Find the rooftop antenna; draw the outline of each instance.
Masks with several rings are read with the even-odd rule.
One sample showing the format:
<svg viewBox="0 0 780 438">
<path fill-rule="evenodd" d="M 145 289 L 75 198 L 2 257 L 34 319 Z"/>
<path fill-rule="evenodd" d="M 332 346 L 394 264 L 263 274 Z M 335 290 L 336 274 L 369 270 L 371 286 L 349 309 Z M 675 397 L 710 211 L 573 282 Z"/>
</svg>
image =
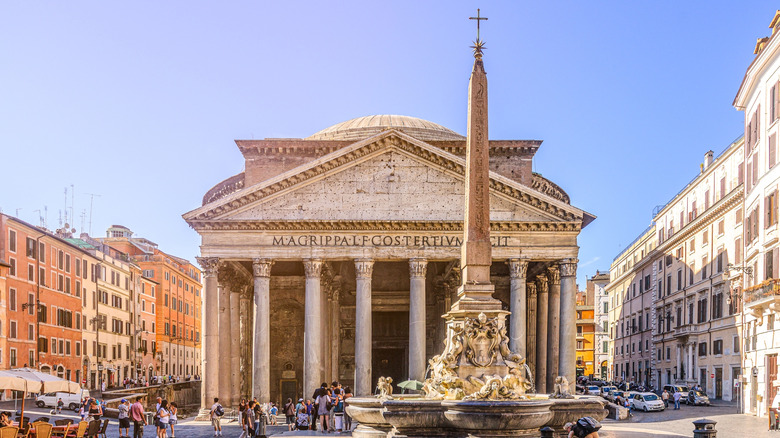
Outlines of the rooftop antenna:
<svg viewBox="0 0 780 438">
<path fill-rule="evenodd" d="M 64 201 L 65 199 L 64 208 L 64 220 L 66 224 L 68 221 L 68 210 L 67 201 L 68 189 L 67 185 L 64 189 Z"/>
<path fill-rule="evenodd" d="M 89 223 L 89 230 L 88 232 L 91 237 L 92 234 L 92 221 L 93 205 L 94 197 L 100 197 L 100 195 L 98 194 L 90 193 L 86 193 L 91 196 L 90 197 L 90 202 Z"/>
<path fill-rule="evenodd" d="M 39 226 L 43 228 L 45 228 L 44 220 L 42 215 L 41 214 L 42 211 L 40 209 L 32 211 L 35 212 L 33 213 L 37 212 L 39 217 Z"/>
<path fill-rule="evenodd" d="M 15 216 L 17 217 L 15 218 L 19 218 L 19 211 L 23 209 L 21 208 L 16 208 L 15 212 L 16 212 Z"/>
<path fill-rule="evenodd" d="M 48 207 L 46 206 L 44 206 L 44 228 L 48 228 L 47 221 L 48 223 Z"/>
<path fill-rule="evenodd" d="M 86 212 L 86 211 L 87 210 L 83 209 L 80 216 L 81 218 L 81 232 L 83 232 L 85 228 Z"/>
<path fill-rule="evenodd" d="M 58 224 L 61 229 L 63 223 L 62 210 L 58 210 L 59 216 Z"/>
<path fill-rule="evenodd" d="M 74 222 L 75 220 L 74 206 L 75 202 L 74 203 L 75 195 L 75 190 L 73 182 L 70 186 L 71 188 L 71 222 Z"/>
</svg>

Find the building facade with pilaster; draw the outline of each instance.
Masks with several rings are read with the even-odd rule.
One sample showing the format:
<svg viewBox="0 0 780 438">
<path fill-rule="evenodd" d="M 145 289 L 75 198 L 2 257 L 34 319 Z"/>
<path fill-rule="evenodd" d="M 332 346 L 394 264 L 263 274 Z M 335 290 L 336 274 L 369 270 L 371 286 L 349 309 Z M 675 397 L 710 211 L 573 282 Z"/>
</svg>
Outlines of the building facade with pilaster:
<svg viewBox="0 0 780 438">
<path fill-rule="evenodd" d="M 608 378 L 610 350 L 609 315 L 610 303 L 609 296 L 605 287 L 610 282 L 610 277 L 609 272 L 602 272 L 596 271 L 596 274 L 586 280 L 586 289 L 592 292 L 594 299 L 594 328 L 595 332 L 594 339 L 594 363 L 596 376 L 603 380 Z"/>
</svg>

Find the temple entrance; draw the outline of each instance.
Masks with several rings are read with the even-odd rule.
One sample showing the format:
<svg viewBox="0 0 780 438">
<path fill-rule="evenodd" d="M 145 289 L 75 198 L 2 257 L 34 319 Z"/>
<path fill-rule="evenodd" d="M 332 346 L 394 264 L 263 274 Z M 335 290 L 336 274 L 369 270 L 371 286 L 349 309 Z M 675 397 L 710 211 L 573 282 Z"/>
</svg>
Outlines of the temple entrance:
<svg viewBox="0 0 780 438">
<path fill-rule="evenodd" d="M 280 391 L 281 397 L 279 400 L 279 406 L 284 406 L 288 399 L 292 399 L 295 404 L 299 398 L 297 390 L 298 387 L 297 380 L 293 379 L 282 379 L 280 382 Z"/>
<path fill-rule="evenodd" d="M 392 377 L 394 385 L 407 379 L 408 373 L 408 358 L 409 324 L 408 312 L 373 312 L 372 320 L 373 336 L 372 367 L 372 393 L 379 377 Z"/>
</svg>

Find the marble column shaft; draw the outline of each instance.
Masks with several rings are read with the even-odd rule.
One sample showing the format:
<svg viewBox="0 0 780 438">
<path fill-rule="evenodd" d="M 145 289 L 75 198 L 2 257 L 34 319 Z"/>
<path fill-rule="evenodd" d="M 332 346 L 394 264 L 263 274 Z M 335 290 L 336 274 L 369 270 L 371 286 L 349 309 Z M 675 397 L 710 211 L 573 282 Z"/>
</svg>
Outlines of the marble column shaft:
<svg viewBox="0 0 780 438">
<path fill-rule="evenodd" d="M 231 341 L 232 333 L 232 320 L 230 312 L 230 284 L 219 284 L 219 301 L 218 305 L 219 321 L 219 342 L 218 351 L 221 358 L 219 365 L 219 397 L 222 404 L 227 407 L 232 407 L 233 401 L 231 369 L 232 345 Z"/>
<path fill-rule="evenodd" d="M 322 260 L 316 259 L 308 259 L 303 261 L 305 273 L 305 304 L 304 351 L 304 382 L 303 393 L 307 396 L 320 386 L 322 377 L 322 360 L 323 356 L 322 331 L 322 307 L 321 278 Z"/>
<path fill-rule="evenodd" d="M 240 322 L 241 332 L 240 336 L 241 352 L 240 364 L 241 376 L 241 398 L 251 399 L 252 395 L 251 381 L 252 361 L 253 336 L 252 313 L 253 307 L 250 303 L 251 301 L 248 294 L 242 294 L 240 302 Z"/>
<path fill-rule="evenodd" d="M 340 292 L 338 286 L 332 286 L 333 288 L 330 295 L 330 318 L 332 322 L 331 326 L 330 335 L 329 348 L 325 349 L 330 352 L 330 371 L 331 375 L 329 381 L 340 381 L 339 372 L 340 342 L 339 343 L 340 323 L 340 315 L 339 302 Z"/>
<path fill-rule="evenodd" d="M 324 382 L 330 384 L 331 381 L 328 380 L 330 369 L 329 364 L 330 360 L 329 347 L 328 349 L 330 338 L 330 305 L 326 288 L 322 286 L 322 276 L 320 279 L 320 331 L 319 329 L 321 347 L 320 370 L 320 383 Z"/>
<path fill-rule="evenodd" d="M 561 281 L 558 266 L 552 266 L 547 268 L 547 275 L 549 282 L 548 303 L 547 330 L 548 342 L 547 353 L 546 386 L 551 390 L 554 386 L 555 380 L 559 374 L 559 363 L 561 348 L 561 342 L 564 339 L 560 336 L 561 322 Z"/>
<path fill-rule="evenodd" d="M 680 344 L 679 343 L 676 347 L 676 374 L 675 379 L 682 379 L 683 374 L 682 373 L 682 349 Z"/>
<path fill-rule="evenodd" d="M 254 313 L 253 350 L 252 383 L 252 396 L 257 397 L 260 403 L 270 402 L 270 343 L 270 278 L 272 263 L 271 259 L 255 258 L 253 262 Z"/>
<path fill-rule="evenodd" d="M 545 274 L 537 276 L 537 318 L 536 333 L 537 337 L 536 348 L 536 372 L 535 377 L 537 384 L 537 393 L 547 393 L 547 388 L 546 381 L 548 337 L 546 316 L 548 315 L 548 280 Z"/>
<path fill-rule="evenodd" d="M 356 307 L 355 352 L 355 363 L 354 396 L 369 396 L 372 392 L 371 372 L 372 358 L 372 290 L 371 282 L 374 262 L 370 259 L 357 259 L 355 263 L 356 277 Z"/>
<path fill-rule="evenodd" d="M 536 362 L 536 346 L 537 342 L 536 327 L 537 295 L 537 286 L 535 282 L 526 282 L 526 286 L 528 295 L 528 305 L 527 313 L 528 315 L 525 328 L 527 335 L 527 358 L 526 362 L 531 368 L 535 376 Z"/>
<path fill-rule="evenodd" d="M 230 314 L 232 318 L 230 338 L 231 347 L 230 364 L 231 383 L 230 390 L 233 397 L 240 398 L 241 388 L 240 359 L 241 351 L 240 302 L 241 296 L 245 286 L 237 287 L 234 286 L 230 291 Z"/>
<path fill-rule="evenodd" d="M 577 259 L 564 259 L 559 267 L 561 279 L 560 294 L 560 349 L 559 374 L 567 378 L 570 386 L 570 391 L 574 393 L 576 381 L 576 298 L 577 290 L 576 277 Z"/>
<path fill-rule="evenodd" d="M 526 277 L 528 261 L 519 259 L 509 259 L 510 287 L 510 325 L 509 330 L 510 350 L 515 353 L 520 354 L 523 358 L 527 358 L 527 341 L 526 336 L 528 332 L 526 328 L 527 320 L 527 308 Z"/>
<path fill-rule="evenodd" d="M 211 406 L 214 398 L 219 396 L 218 385 L 219 341 L 218 313 L 213 310 L 218 308 L 218 289 L 217 278 L 219 258 L 197 258 L 198 262 L 204 270 L 204 305 L 203 320 L 204 325 L 202 366 L 203 384 L 201 399 L 201 407 Z"/>
<path fill-rule="evenodd" d="M 426 365 L 426 282 L 427 260 L 423 258 L 413 258 L 409 260 L 410 286 L 409 329 L 409 380 L 413 380 L 424 381 Z"/>
</svg>

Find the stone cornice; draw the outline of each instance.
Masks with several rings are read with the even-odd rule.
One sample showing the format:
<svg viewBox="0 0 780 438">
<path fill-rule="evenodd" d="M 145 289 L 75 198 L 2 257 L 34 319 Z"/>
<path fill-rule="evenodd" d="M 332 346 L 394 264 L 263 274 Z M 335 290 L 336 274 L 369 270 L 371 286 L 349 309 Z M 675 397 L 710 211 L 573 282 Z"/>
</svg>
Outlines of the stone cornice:
<svg viewBox="0 0 780 438">
<path fill-rule="evenodd" d="M 309 180 L 322 177 L 327 173 L 339 167 L 360 161 L 374 153 L 390 147 L 394 147 L 424 160 L 449 173 L 464 177 L 465 173 L 465 161 L 460 157 L 420 141 L 397 131 L 389 130 L 345 148 L 335 151 L 308 164 L 292 170 L 267 181 L 245 189 L 185 214 L 184 218 L 192 225 L 199 221 L 217 219 L 230 212 L 241 209 L 251 204 Z M 497 174 L 491 172 L 490 181 L 491 191 L 533 207 L 559 220 L 577 222 L 581 224 L 586 213 L 565 203 Z"/>
<path fill-rule="evenodd" d="M 281 231 L 440 231 L 463 232 L 463 222 L 434 221 L 365 221 L 357 220 L 335 221 L 292 221 L 210 220 L 189 221 L 193 229 L 200 231 L 237 230 Z M 581 228 L 581 224 L 577 222 L 491 222 L 491 232 L 515 232 L 520 231 L 543 232 L 578 232 Z"/>
</svg>

